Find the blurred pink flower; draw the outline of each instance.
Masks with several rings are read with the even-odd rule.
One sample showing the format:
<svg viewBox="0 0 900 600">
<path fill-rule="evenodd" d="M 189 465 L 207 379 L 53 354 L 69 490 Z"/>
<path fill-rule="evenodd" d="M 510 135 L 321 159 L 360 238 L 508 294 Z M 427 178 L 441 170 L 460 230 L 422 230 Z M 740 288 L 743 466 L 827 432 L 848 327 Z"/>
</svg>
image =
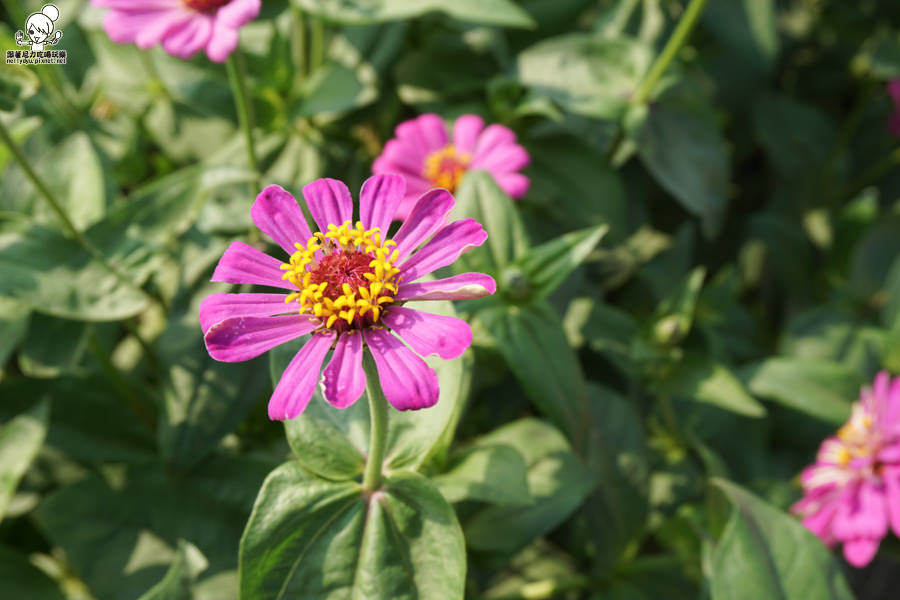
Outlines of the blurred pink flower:
<svg viewBox="0 0 900 600">
<path fill-rule="evenodd" d="M 887 90 L 893 102 L 894 110 L 888 121 L 888 127 L 891 133 L 900 139 L 900 79 L 892 79 L 887 85 Z"/>
<path fill-rule="evenodd" d="M 239 29 L 258 15 L 261 7 L 261 0 L 91 0 L 94 6 L 111 8 L 103 20 L 104 29 L 115 43 L 135 43 L 140 49 L 146 49 L 160 43 L 168 54 L 187 59 L 203 48 L 210 60 L 223 63 L 237 47 Z"/>
<path fill-rule="evenodd" d="M 407 193 L 394 218 L 401 219 L 406 217 L 418 196 L 429 189 L 441 188 L 454 192 L 465 172 L 472 170 L 484 170 L 490 173 L 501 188 L 512 198 L 523 197 L 529 186 L 529 179 L 518 171 L 529 164 L 530 158 L 526 150 L 516 142 L 515 134 L 508 128 L 498 124 L 484 126 L 484 121 L 476 115 L 462 115 L 455 122 L 449 133 L 442 118 L 435 114 L 426 114 L 397 125 L 394 138 L 387 142 L 381 154 L 373 163 L 373 173 L 395 173 L 404 176 L 407 182 Z"/>
<path fill-rule="evenodd" d="M 803 517 L 803 524 L 829 546 L 842 543 L 844 556 L 851 565 L 862 567 L 871 561 L 889 527 L 900 536 L 900 377 L 893 379 L 885 372 L 879 372 L 871 387 L 863 388 L 858 402 L 854 404 L 849 421 L 839 429 L 836 436 L 827 438 L 819 448 L 815 463 L 804 470 L 801 477 L 805 496 L 791 508 Z"/>
<path fill-rule="evenodd" d="M 270 419 L 294 419 L 304 411 L 320 378 L 320 369 L 330 349 L 334 351 L 321 379 L 324 398 L 339 409 L 352 405 L 361 395 L 367 383 L 362 361 L 364 351 L 371 352 L 386 399 L 398 410 L 422 409 L 437 403 L 439 391 L 436 373 L 419 357 L 435 354 L 447 360 L 460 356 L 471 344 L 472 332 L 466 321 L 403 307 L 410 300 L 452 300 L 478 298 L 493 294 L 497 287 L 490 275 L 466 273 L 443 279 L 416 282 L 424 276 L 455 261 L 463 253 L 482 244 L 488 236 L 477 220 L 465 219 L 443 225 L 455 201 L 446 190 L 433 190 L 421 196 L 396 234 L 390 240 L 383 236 L 405 194 L 404 178 L 394 175 L 375 175 L 362 184 L 358 221 L 351 225 L 354 208 L 349 190 L 340 180 L 320 179 L 303 187 L 303 197 L 320 231 L 313 235 L 296 200 L 282 188 L 271 185 L 259 195 L 250 212 L 254 223 L 291 257 L 285 263 L 237 240 L 226 250 L 213 275 L 212 281 L 261 285 L 286 290 L 279 293 L 218 293 L 205 298 L 198 315 L 209 355 L 222 362 L 246 361 L 295 338 L 312 334 L 287 367 L 275 389 L 268 408 Z"/>
</svg>

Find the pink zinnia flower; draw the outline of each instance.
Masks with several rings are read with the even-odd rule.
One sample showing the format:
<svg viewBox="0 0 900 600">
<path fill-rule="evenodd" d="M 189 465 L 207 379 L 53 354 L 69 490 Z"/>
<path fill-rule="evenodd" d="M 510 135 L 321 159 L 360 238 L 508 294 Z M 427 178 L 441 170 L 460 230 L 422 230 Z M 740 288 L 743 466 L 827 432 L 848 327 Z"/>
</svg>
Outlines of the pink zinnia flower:
<svg viewBox="0 0 900 600">
<path fill-rule="evenodd" d="M 890 117 L 888 123 L 888 127 L 891 133 L 897 137 L 900 137 L 900 79 L 892 79 L 887 85 L 887 90 L 892 100 L 894 107 L 894 112 Z"/>
<path fill-rule="evenodd" d="M 373 163 L 373 173 L 397 173 L 407 179 L 407 194 L 398 210 L 396 218 L 403 219 L 408 215 L 417 197 L 428 189 L 441 188 L 454 192 L 465 172 L 472 170 L 485 170 L 491 174 L 499 186 L 512 198 L 523 197 L 529 186 L 529 179 L 518 171 L 529 164 L 530 158 L 526 150 L 516 143 L 515 133 L 500 124 L 493 124 L 485 128 L 483 119 L 475 115 L 463 115 L 455 121 L 452 132 L 448 132 L 443 120 L 436 114 L 426 114 L 397 125 L 394 138 L 387 142 L 382 153 Z"/>
<path fill-rule="evenodd" d="M 900 378 L 891 379 L 887 373 L 881 371 L 876 377 L 871 388 L 863 388 L 858 402 L 854 404 L 849 421 L 839 429 L 836 436 L 827 438 L 819 448 L 815 463 L 804 470 L 801 479 L 805 496 L 791 509 L 803 516 L 803 524 L 829 546 L 841 543 L 846 561 L 858 567 L 868 564 L 874 556 L 881 540 L 888 533 L 888 524 L 896 535 L 900 535 Z"/>
<path fill-rule="evenodd" d="M 470 325 L 460 319 L 423 312 L 403 306 L 409 300 L 449 300 L 478 298 L 494 293 L 497 285 L 489 275 L 470 273 L 419 283 L 420 278 L 455 261 L 462 253 L 485 242 L 487 235 L 477 220 L 465 219 L 443 226 L 455 200 L 446 190 L 433 190 L 421 196 L 392 240 L 384 237 L 406 189 L 402 176 L 380 175 L 366 180 L 360 194 L 359 221 L 351 225 L 354 209 L 349 189 L 339 181 L 323 178 L 303 187 L 303 197 L 320 231 L 312 234 L 295 198 L 278 186 L 269 186 L 258 197 L 250 212 L 255 224 L 290 256 L 285 263 L 241 242 L 232 242 L 217 266 L 211 281 L 255 284 L 288 290 L 281 293 L 218 293 L 202 301 L 199 316 L 207 348 L 212 358 L 227 362 L 245 361 L 304 334 L 313 334 L 288 365 L 269 402 L 268 413 L 272 419 L 290 419 L 302 414 L 312 395 L 328 350 L 334 351 L 321 379 L 324 398 L 339 409 L 352 405 L 364 391 L 367 380 L 361 363 L 365 349 L 372 354 L 386 399 L 399 410 L 420 409 L 436 404 L 439 391 L 436 373 L 419 357 L 435 354 L 447 360 L 460 356 L 472 342 Z"/>
<path fill-rule="evenodd" d="M 135 43 L 140 49 L 146 49 L 160 43 L 169 54 L 186 59 L 204 48 L 210 60 L 223 63 L 237 47 L 239 29 L 258 15 L 262 0 L 92 0 L 92 5 L 111 8 L 104 18 L 104 29 L 115 43 Z"/>
</svg>

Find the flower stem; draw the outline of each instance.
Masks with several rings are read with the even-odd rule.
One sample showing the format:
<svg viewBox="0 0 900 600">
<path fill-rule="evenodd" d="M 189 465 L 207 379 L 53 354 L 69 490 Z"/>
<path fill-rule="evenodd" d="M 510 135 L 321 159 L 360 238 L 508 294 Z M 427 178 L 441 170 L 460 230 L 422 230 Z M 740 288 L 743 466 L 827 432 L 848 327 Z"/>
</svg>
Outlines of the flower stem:
<svg viewBox="0 0 900 600">
<path fill-rule="evenodd" d="M 79 231 L 63 207 L 46 185 L 35 172 L 1 120 L 0 121 L 0 140 L 7 148 L 27 177 L 32 183 L 60 221 L 66 234 L 81 247 L 96 261 L 120 281 L 138 292 L 153 303 L 159 301 L 123 274 L 109 262 L 105 255 Z"/>
<path fill-rule="evenodd" d="M 292 4 L 295 28 L 294 41 L 294 51 L 295 73 L 294 84 L 297 89 L 305 80 L 308 74 L 307 61 L 307 50 L 306 46 L 307 42 L 306 20 L 303 11 L 296 4 Z"/>
<path fill-rule="evenodd" d="M 227 60 L 226 65 L 230 84 L 233 93 L 240 126 L 244 134 L 248 165 L 255 175 L 252 183 L 257 193 L 260 186 L 259 180 L 260 176 L 253 137 L 254 118 L 246 84 L 246 76 L 241 58 L 236 51 Z"/>
<path fill-rule="evenodd" d="M 640 84 L 632 99 L 632 103 L 639 104 L 647 101 L 655 85 L 665 72 L 672 61 L 689 37 L 708 0 L 691 0 L 680 19 L 675 29 L 661 52 Z"/>
<path fill-rule="evenodd" d="M 323 20 L 319 17 L 315 17 L 312 22 L 309 72 L 313 73 L 323 66 L 325 51 L 325 25 Z"/>
<path fill-rule="evenodd" d="M 363 489 L 368 492 L 376 491 L 381 486 L 382 466 L 384 458 L 388 428 L 387 402 L 380 385 L 379 377 L 374 360 L 369 353 L 365 352 L 363 359 L 363 366 L 367 380 L 367 395 L 369 400 L 370 414 L 370 440 L 369 451 L 363 479 Z"/>
</svg>

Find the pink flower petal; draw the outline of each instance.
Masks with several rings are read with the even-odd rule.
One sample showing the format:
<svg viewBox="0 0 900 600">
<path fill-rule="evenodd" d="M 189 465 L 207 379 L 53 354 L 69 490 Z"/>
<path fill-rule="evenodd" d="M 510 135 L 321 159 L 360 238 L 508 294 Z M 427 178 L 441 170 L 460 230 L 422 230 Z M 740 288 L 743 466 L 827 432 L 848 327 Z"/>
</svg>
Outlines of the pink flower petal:
<svg viewBox="0 0 900 600">
<path fill-rule="evenodd" d="M 189 21 L 171 30 L 163 40 L 162 45 L 166 52 L 183 59 L 188 59 L 205 46 L 211 38 L 213 30 L 212 19 L 209 15 L 198 13 Z"/>
<path fill-rule="evenodd" d="M 831 532 L 831 524 L 837 509 L 837 505 L 833 503 L 824 506 L 814 513 L 804 518 L 802 522 L 805 527 L 823 541 L 826 545 L 831 546 L 835 543 L 835 539 Z"/>
<path fill-rule="evenodd" d="M 470 326 L 463 320 L 453 317 L 432 314 L 400 306 L 394 306 L 387 309 L 382 320 L 388 326 L 417 353 L 422 356 L 436 355 L 448 360 L 461 356 L 472 343 L 472 332 Z"/>
<path fill-rule="evenodd" d="M 313 335 L 298 352 L 285 370 L 273 393 L 268 406 L 268 412 L 270 419 L 275 420 L 293 419 L 301 415 L 310 401 L 320 374 L 321 366 L 334 340 L 333 333 L 320 332 Z"/>
<path fill-rule="evenodd" d="M 403 281 L 411 282 L 440 268 L 451 264 L 457 260 L 459 256 L 475 247 L 481 246 L 488 237 L 481 224 L 474 219 L 469 218 L 454 222 L 443 228 L 428 242 L 401 265 Z"/>
<path fill-rule="evenodd" d="M 363 341 L 362 336 L 357 330 L 340 336 L 335 347 L 332 358 L 323 374 L 323 394 L 325 399 L 334 406 L 340 409 L 347 408 L 356 402 L 362 394 L 366 386 L 366 376 L 362 367 L 363 349 Z"/>
<path fill-rule="evenodd" d="M 322 178 L 304 186 L 302 192 L 313 217 L 322 232 L 327 232 L 329 223 L 339 227 L 346 221 L 352 220 L 353 212 L 353 201 L 349 190 L 343 182 L 328 178 Z"/>
<path fill-rule="evenodd" d="M 306 315 L 285 315 L 270 317 L 230 317 L 214 324 L 207 330 L 204 339 L 208 351 L 211 357 L 222 362 L 239 362 L 251 359 L 279 345 L 311 332 L 320 326 L 319 320 Z"/>
<path fill-rule="evenodd" d="M 496 283 L 492 277 L 479 273 L 465 273 L 456 276 L 432 281 L 401 285 L 395 300 L 399 301 L 418 300 L 460 300 L 481 298 L 496 293 Z"/>
<path fill-rule="evenodd" d="M 425 193 L 419 199 L 393 239 L 397 242 L 398 261 L 402 262 L 411 252 L 442 227 L 447 216 L 456 202 L 448 191 L 440 189 L 436 189 Z"/>
<path fill-rule="evenodd" d="M 883 486 L 867 481 L 862 481 L 854 492 L 853 488 L 848 488 L 835 515 L 832 529 L 836 538 L 843 541 L 864 537 L 882 538 L 887 532 L 888 524 L 887 507 L 885 501 L 885 492 Z"/>
<path fill-rule="evenodd" d="M 437 375 L 424 361 L 405 346 L 394 335 L 383 329 L 371 329 L 364 331 L 363 336 L 376 364 L 379 375 L 380 385 L 388 401 L 399 410 L 416 410 L 433 406 L 438 400 L 439 392 Z"/>
<path fill-rule="evenodd" d="M 882 472 L 882 480 L 885 486 L 886 502 L 890 525 L 895 535 L 900 536 L 900 466 L 896 465 L 892 465 L 884 468 Z"/>
<path fill-rule="evenodd" d="M 517 144 L 505 144 L 507 145 L 498 146 L 487 152 L 481 154 L 478 159 L 473 159 L 470 165 L 471 170 L 482 169 L 496 174 L 517 171 L 525 167 L 530 163 L 530 157 L 527 151 L 522 147 Z"/>
<path fill-rule="evenodd" d="M 258 196 L 251 209 L 251 217 L 258 228 L 265 233 L 290 256 L 296 251 L 295 243 L 299 243 L 305 246 L 307 242 L 312 236 L 301 209 L 295 198 L 281 187 L 276 185 L 271 185 L 264 189 Z"/>
<path fill-rule="evenodd" d="M 424 161 L 428 152 L 406 140 L 392 139 L 386 143 L 381 155 L 373 162 L 373 173 L 382 173 L 395 172 L 405 175 L 421 176 L 424 165 Z"/>
<path fill-rule="evenodd" d="M 487 127 L 477 140 L 472 159 L 472 163 L 475 164 L 484 157 L 490 154 L 498 147 L 510 144 L 514 144 L 516 140 L 515 134 L 508 128 L 502 125 L 496 124 L 492 124 Z"/>
<path fill-rule="evenodd" d="M 210 281 L 240 284 L 256 284 L 296 291 L 295 285 L 283 279 L 283 272 L 280 267 L 282 262 L 240 241 L 234 241 L 225 252 L 219 262 Z"/>
<path fill-rule="evenodd" d="M 513 199 L 517 199 L 525 195 L 530 185 L 530 181 L 528 177 L 519 173 L 505 173 L 498 175 L 494 175 L 495 180 L 500 188 L 509 196 Z"/>
<path fill-rule="evenodd" d="M 216 293 L 205 298 L 201 303 L 199 311 L 199 319 L 202 331 L 206 333 L 211 326 L 228 318 L 237 317 L 260 316 L 270 316 L 292 312 L 298 312 L 292 306 L 285 303 L 286 294 L 238 293 Z"/>
<path fill-rule="evenodd" d="M 844 542 L 843 547 L 843 553 L 848 563 L 858 568 L 866 566 L 874 557 L 879 546 L 880 538 L 856 538 Z"/>
<path fill-rule="evenodd" d="M 389 227 L 400 203 L 405 195 L 406 183 L 402 176 L 394 174 L 379 174 L 371 177 L 364 182 L 360 194 L 360 220 L 366 229 L 378 227 L 382 234 L 382 238 L 386 240 Z"/>
<path fill-rule="evenodd" d="M 453 128 L 453 142 L 457 151 L 466 154 L 471 154 L 474 150 L 477 139 L 484 127 L 484 122 L 482 118 L 473 114 L 461 115 L 455 122 Z"/>
<path fill-rule="evenodd" d="M 261 8 L 261 0 L 233 0 L 220 8 L 216 14 L 216 21 L 235 29 L 239 28 L 257 17 Z"/>
<path fill-rule="evenodd" d="M 448 143 L 448 138 L 446 126 L 442 118 L 435 114 L 423 114 L 415 120 L 425 144 L 430 148 L 435 149 L 439 149 L 445 147 Z"/>
<path fill-rule="evenodd" d="M 222 63 L 236 50 L 239 42 L 239 34 L 237 29 L 220 23 L 217 20 L 213 26 L 212 33 L 208 41 L 205 45 L 207 57 L 213 62 Z"/>
</svg>

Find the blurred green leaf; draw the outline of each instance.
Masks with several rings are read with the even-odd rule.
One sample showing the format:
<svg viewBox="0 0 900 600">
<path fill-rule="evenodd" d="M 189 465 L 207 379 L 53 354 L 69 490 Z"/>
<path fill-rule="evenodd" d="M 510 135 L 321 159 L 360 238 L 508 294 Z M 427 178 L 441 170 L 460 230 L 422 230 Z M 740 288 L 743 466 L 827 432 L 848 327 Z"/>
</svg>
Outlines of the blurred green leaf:
<svg viewBox="0 0 900 600">
<path fill-rule="evenodd" d="M 501 428 L 481 438 L 479 443 L 483 445 L 499 444 L 513 447 L 522 455 L 528 470 L 527 477 L 529 491 L 535 502 L 525 506 L 488 506 L 464 520 L 465 539 L 469 547 L 476 550 L 509 553 L 517 551 L 535 539 L 548 533 L 577 509 L 593 488 L 594 482 L 582 463 L 571 451 L 564 437 L 553 427 L 535 419 L 522 419 Z"/>
<path fill-rule="evenodd" d="M 300 91 L 301 99 L 292 112 L 294 117 L 335 116 L 375 101 L 377 97 L 377 77 L 373 68 L 366 63 L 359 64 L 355 68 L 337 63 L 329 63 L 306 81 Z"/>
<path fill-rule="evenodd" d="M 356 482 L 334 482 L 310 476 L 297 462 L 288 462 L 272 472 L 263 485 L 241 542 L 241 597 L 260 599 L 290 597 L 317 599 L 344 597 L 375 598 L 414 598 L 440 600 L 463 599 L 466 565 L 462 534 L 452 508 L 427 479 L 414 473 L 397 471 L 388 477 L 379 491 L 365 496 Z"/>
<path fill-rule="evenodd" d="M 32 319 L 29 328 L 29 335 L 19 350 L 19 365 L 23 373 L 32 377 L 54 377 L 64 374 L 75 374 L 88 349 L 88 337 L 91 333 L 92 325 L 81 322 L 67 320 L 36 314 Z"/>
<path fill-rule="evenodd" d="M 539 93 L 546 94 L 568 111 L 586 116 L 614 120 L 620 117 L 626 109 L 630 95 L 636 90 L 653 57 L 652 50 L 636 40 L 625 38 L 606 39 L 588 34 L 572 33 L 543 40 L 521 52 L 517 61 L 519 82 Z"/>
<path fill-rule="evenodd" d="M 486 599 L 536 598 L 550 598 L 549 594 L 558 591 L 553 585 L 559 582 L 570 582 L 584 579 L 579 574 L 572 558 L 543 540 L 538 540 L 511 558 L 503 571 L 492 579 L 482 597 Z"/>
<path fill-rule="evenodd" d="M 196 577 L 209 566 L 207 560 L 196 546 L 184 541 L 179 541 L 177 551 L 171 565 L 162 580 L 141 596 L 139 600 L 190 600 L 194 598 L 193 587 Z"/>
<path fill-rule="evenodd" d="M 31 310 L 26 303 L 5 297 L 0 297 L 0 374 L 3 370 L 3 366 L 11 354 L 26 337 L 31 314 Z"/>
<path fill-rule="evenodd" d="M 690 213 L 700 218 L 703 231 L 708 238 L 715 237 L 720 230 L 728 204 L 730 173 L 728 148 L 721 128 L 705 101 L 696 98 L 682 99 L 667 95 L 650 104 L 631 107 L 625 119 L 625 129 L 629 139 L 635 143 L 640 159 L 661 186 L 665 189 Z"/>
<path fill-rule="evenodd" d="M 716 362 L 710 357 L 697 354 L 689 354 L 673 367 L 668 377 L 656 383 L 653 387 L 660 393 L 708 404 L 745 416 L 759 418 L 767 414 L 764 406 L 748 394 L 741 381 L 725 366 Z"/>
<path fill-rule="evenodd" d="M 657 315 L 653 328 L 653 336 L 656 341 L 664 345 L 674 345 L 680 343 L 688 334 L 692 328 L 697 304 L 706 274 L 706 268 L 701 266 L 695 268 L 674 292 L 664 298 L 657 310 Z"/>
<path fill-rule="evenodd" d="M 809 359 L 785 357 L 770 357 L 759 363 L 742 368 L 739 374 L 753 394 L 770 399 L 835 425 L 843 424 L 849 416 L 852 402 L 856 400 L 862 382 L 857 373 L 843 364 L 823 359 Z"/>
<path fill-rule="evenodd" d="M 722 479 L 714 479 L 713 483 L 732 501 L 734 508 L 731 517 L 714 551 L 709 578 L 711 600 L 729 600 L 770 598 L 784 600 L 816 598 L 836 600 L 850 600 L 854 597 L 841 572 L 840 566 L 823 543 L 796 520 L 738 486 Z"/>
<path fill-rule="evenodd" d="M 451 458 L 451 465 L 447 471 L 432 479 L 446 500 L 452 503 L 471 500 L 500 505 L 509 505 L 530 504 L 532 500 L 527 483 L 527 468 L 522 457 L 515 448 L 503 445 L 481 445 L 476 441 L 474 446 Z"/>
<path fill-rule="evenodd" d="M 510 0 L 458 0 L 452 3 L 446 3 L 439 0 L 292 0 L 295 4 L 305 11 L 343 24 L 354 25 L 361 25 L 414 18 L 433 11 L 440 11 L 458 20 L 498 26 L 531 28 L 535 24 L 527 13 Z"/>
<path fill-rule="evenodd" d="M 5 514 L 14 493 L 21 479 L 43 444 L 47 429 L 49 408 L 48 400 L 41 400 L 26 413 L 18 416 L 4 424 L 0 430 L 0 521 Z"/>
<path fill-rule="evenodd" d="M 29 561 L 28 556 L 5 546 L 0 545 L 0 597 L 12 599 L 43 600 L 62 600 L 66 598 L 57 584 L 41 570 L 37 568 Z"/>
</svg>

